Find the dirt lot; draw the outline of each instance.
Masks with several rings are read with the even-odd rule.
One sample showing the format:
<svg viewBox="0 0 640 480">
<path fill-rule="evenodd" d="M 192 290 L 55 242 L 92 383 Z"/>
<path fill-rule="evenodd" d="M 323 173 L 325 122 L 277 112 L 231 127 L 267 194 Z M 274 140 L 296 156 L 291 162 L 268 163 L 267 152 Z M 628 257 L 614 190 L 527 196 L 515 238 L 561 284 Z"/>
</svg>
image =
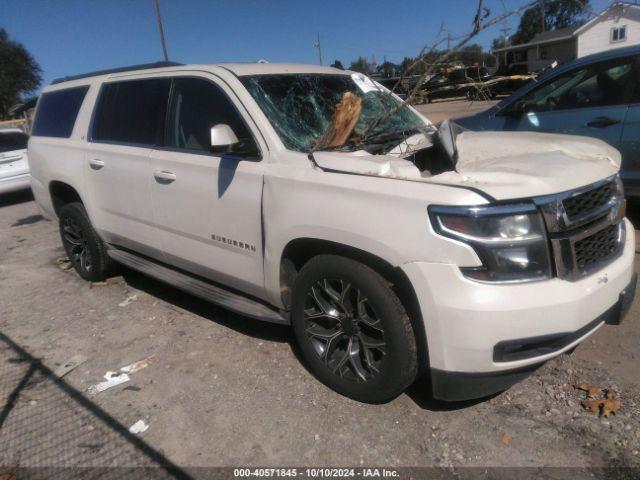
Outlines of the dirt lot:
<svg viewBox="0 0 640 480">
<path fill-rule="evenodd" d="M 365 405 L 340 397 L 316 381 L 298 360 L 289 328 L 261 323 L 229 313 L 132 272 L 124 271 L 124 283 L 93 287 L 55 262 L 63 256 L 56 224 L 42 218 L 30 195 L 10 195 L 0 199 L 0 340 L 0 466 L 166 466 L 153 470 L 148 476 L 191 476 L 204 479 L 209 466 L 271 466 L 436 467 L 458 478 L 513 478 L 516 472 L 485 467 L 530 467 L 516 474 L 526 478 L 564 478 L 569 475 L 605 478 L 634 478 L 640 467 L 640 320 L 640 305 L 637 299 L 623 326 L 604 326 L 572 354 L 552 361 L 506 393 L 477 402 L 447 405 L 430 398 L 428 382 L 421 380 L 408 392 L 386 405 Z M 617 414 L 601 419 L 579 406 L 584 395 L 572 387 L 581 381 L 612 388 L 623 403 Z M 104 380 L 104 374 L 148 357 L 148 366 L 130 374 L 130 381 L 93 395 L 87 389 Z M 77 354 L 87 359 L 60 381 L 47 369 L 58 370 Z M 142 418 L 149 429 L 132 435 L 127 429 Z M 70 476 L 57 470 L 59 479 Z M 51 471 L 41 478 L 56 477 Z"/>
<path fill-rule="evenodd" d="M 433 122 L 438 122 L 449 118 L 453 118 L 471 115 L 481 112 L 488 109 L 497 103 L 497 101 L 489 100 L 475 101 L 471 102 L 464 99 L 447 99 L 445 100 L 437 100 L 429 104 L 417 105 L 416 109 L 423 114 Z"/>
</svg>

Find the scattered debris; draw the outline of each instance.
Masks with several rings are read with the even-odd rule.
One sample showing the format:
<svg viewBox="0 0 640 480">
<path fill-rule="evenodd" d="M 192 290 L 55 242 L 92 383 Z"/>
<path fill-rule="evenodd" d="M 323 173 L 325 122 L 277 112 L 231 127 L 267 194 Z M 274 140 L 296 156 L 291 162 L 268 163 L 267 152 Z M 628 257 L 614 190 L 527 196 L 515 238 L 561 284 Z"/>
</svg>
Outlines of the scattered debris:
<svg viewBox="0 0 640 480">
<path fill-rule="evenodd" d="M 587 393 L 587 399 L 583 400 L 581 404 L 585 410 L 597 413 L 602 417 L 607 417 L 611 414 L 615 415 L 621 406 L 621 401 L 615 398 L 613 391 L 609 389 L 597 386 L 592 386 L 584 383 L 577 386 L 576 388 Z M 599 394 L 604 393 L 604 398 L 594 398 Z"/>
<path fill-rule="evenodd" d="M 155 357 L 156 356 L 152 355 L 140 360 L 132 363 L 128 365 L 121 368 L 120 371 L 124 373 L 130 374 L 135 373 L 145 368 L 150 365 Z"/>
<path fill-rule="evenodd" d="M 66 362 L 55 369 L 54 373 L 58 378 L 62 378 L 73 370 L 80 365 L 87 361 L 87 357 L 83 355 L 77 354 L 72 357 Z"/>
<path fill-rule="evenodd" d="M 580 390 L 585 391 L 587 394 L 587 398 L 593 398 L 597 395 L 603 391 L 603 387 L 598 386 L 594 386 L 584 383 L 581 384 L 575 387 L 576 388 Z"/>
<path fill-rule="evenodd" d="M 501 442 L 506 446 L 508 446 L 510 442 L 511 436 L 509 433 L 504 433 L 503 438 L 502 436 Z"/>
<path fill-rule="evenodd" d="M 59 268 L 65 271 L 70 270 L 73 266 L 71 262 L 68 258 L 69 257 L 61 257 L 57 259 L 56 259 L 55 263 L 57 264 Z"/>
<path fill-rule="evenodd" d="M 141 419 L 136 422 L 129 428 L 129 432 L 133 434 L 137 434 L 145 432 L 149 427 L 144 421 L 144 420 Z"/>
<path fill-rule="evenodd" d="M 138 298 L 137 293 L 126 298 L 125 300 L 120 303 L 119 302 L 119 307 L 125 307 L 131 303 L 135 301 L 137 301 Z"/>
<path fill-rule="evenodd" d="M 98 451 L 105 445 L 101 443 L 81 443 L 77 445 L 79 446 L 77 447 L 88 450 L 93 453 L 97 452 Z"/>
<path fill-rule="evenodd" d="M 111 277 L 103 281 L 93 282 L 90 284 L 90 288 L 120 284 L 124 283 L 124 278 L 121 276 L 117 276 L 115 277 Z"/>
<path fill-rule="evenodd" d="M 126 382 L 130 380 L 129 374 L 135 373 L 145 368 L 150 365 L 155 356 L 153 355 L 120 368 L 118 371 L 107 371 L 104 377 L 105 381 L 89 387 L 88 392 L 90 395 L 94 395 L 110 388 Z"/>
<path fill-rule="evenodd" d="M 102 392 L 110 388 L 126 382 L 130 380 L 130 377 L 126 373 L 118 371 L 117 372 L 109 371 L 104 375 L 105 381 L 101 382 L 88 388 L 88 394 L 93 395 Z"/>
</svg>

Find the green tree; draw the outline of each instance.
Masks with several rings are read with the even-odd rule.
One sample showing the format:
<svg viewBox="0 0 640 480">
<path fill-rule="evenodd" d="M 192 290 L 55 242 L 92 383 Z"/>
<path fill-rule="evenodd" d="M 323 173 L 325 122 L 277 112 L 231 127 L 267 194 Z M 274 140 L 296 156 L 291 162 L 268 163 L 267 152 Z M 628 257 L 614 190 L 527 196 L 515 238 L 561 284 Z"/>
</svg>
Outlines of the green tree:
<svg viewBox="0 0 640 480">
<path fill-rule="evenodd" d="M 460 62 L 466 66 L 480 65 L 481 66 L 493 66 L 495 62 L 494 58 L 491 54 L 484 52 L 481 46 L 477 44 L 472 44 L 464 47 L 458 51 L 453 53 L 449 61 L 456 61 Z"/>
<path fill-rule="evenodd" d="M 371 64 L 367 61 L 365 57 L 360 56 L 357 60 L 351 62 L 349 69 L 358 72 L 367 74 L 371 72 Z"/>
<path fill-rule="evenodd" d="M 535 35 L 543 31 L 559 29 L 567 27 L 580 25 L 588 19 L 590 8 L 590 0 L 545 0 L 530 8 L 525 11 L 522 16 L 517 30 L 511 39 L 513 45 L 526 43 L 532 40 Z"/>
<path fill-rule="evenodd" d="M 377 72 L 385 77 L 392 77 L 396 75 L 399 75 L 401 71 L 401 67 L 398 65 L 388 61 L 386 61 L 377 67 Z"/>
<path fill-rule="evenodd" d="M 491 49 L 492 51 L 496 49 L 507 47 L 511 45 L 511 41 L 510 41 L 509 37 L 499 36 L 501 37 L 494 38 L 492 42 Z"/>
<path fill-rule="evenodd" d="M 4 28 L 0 28 L 0 118 L 6 117 L 8 109 L 17 103 L 19 103 L 24 96 L 32 93 L 38 88 L 42 80 L 40 67 L 33 57 L 26 49 L 23 45 L 10 39 L 8 34 Z"/>
</svg>

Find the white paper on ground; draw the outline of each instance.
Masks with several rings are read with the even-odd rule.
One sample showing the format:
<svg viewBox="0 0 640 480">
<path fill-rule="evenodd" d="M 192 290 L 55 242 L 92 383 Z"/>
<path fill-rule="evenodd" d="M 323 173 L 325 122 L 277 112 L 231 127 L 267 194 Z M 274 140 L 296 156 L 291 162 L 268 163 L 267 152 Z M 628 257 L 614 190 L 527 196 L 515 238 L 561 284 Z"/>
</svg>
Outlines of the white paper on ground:
<svg viewBox="0 0 640 480">
<path fill-rule="evenodd" d="M 126 382 L 130 380 L 129 374 L 135 373 L 145 368 L 151 364 L 155 356 L 151 355 L 143 359 L 122 367 L 117 371 L 107 371 L 104 377 L 106 381 L 97 384 L 92 386 L 88 389 L 89 394 L 94 395 L 115 386 Z"/>
<path fill-rule="evenodd" d="M 119 371 L 116 372 L 112 371 L 107 371 L 104 377 L 106 381 L 97 384 L 90 387 L 89 386 L 88 393 L 94 395 L 101 392 L 106 390 L 112 387 L 126 382 L 130 380 L 129 374 Z"/>
<path fill-rule="evenodd" d="M 137 434 L 145 431 L 150 427 L 144 422 L 145 421 L 141 419 L 136 422 L 129 428 L 129 432 L 133 434 Z"/>
</svg>

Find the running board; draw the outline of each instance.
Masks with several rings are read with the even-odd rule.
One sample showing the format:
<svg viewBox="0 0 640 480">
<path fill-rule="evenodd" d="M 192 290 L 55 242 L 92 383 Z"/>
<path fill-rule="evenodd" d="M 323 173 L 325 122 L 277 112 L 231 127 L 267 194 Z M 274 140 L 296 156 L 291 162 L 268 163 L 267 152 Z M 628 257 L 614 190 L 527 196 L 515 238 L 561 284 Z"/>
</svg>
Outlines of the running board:
<svg viewBox="0 0 640 480">
<path fill-rule="evenodd" d="M 277 311 L 257 301 L 253 300 L 177 271 L 123 250 L 110 248 L 106 251 L 112 259 L 132 269 L 171 285 L 183 291 L 237 313 L 253 318 L 274 323 L 289 325 L 289 320 Z"/>
</svg>

